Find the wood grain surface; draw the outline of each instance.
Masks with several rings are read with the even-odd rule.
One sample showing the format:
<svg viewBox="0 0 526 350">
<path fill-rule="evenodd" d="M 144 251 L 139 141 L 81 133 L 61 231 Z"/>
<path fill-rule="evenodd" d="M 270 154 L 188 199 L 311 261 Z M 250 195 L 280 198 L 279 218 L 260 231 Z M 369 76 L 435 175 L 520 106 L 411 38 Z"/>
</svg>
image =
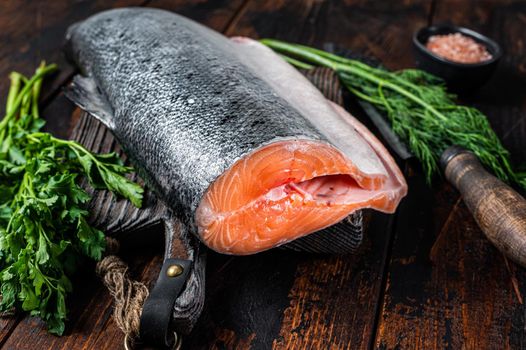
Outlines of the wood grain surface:
<svg viewBox="0 0 526 350">
<path fill-rule="evenodd" d="M 424 182 L 419 173 L 408 173 L 409 194 L 399 211 L 387 277 L 388 281 L 375 346 L 380 349 L 407 348 L 430 349 L 524 349 L 525 316 L 521 298 L 525 290 L 524 270 L 511 263 L 507 265 L 502 255 L 485 238 L 456 192 L 444 182 L 437 181 L 431 190 Z M 521 1 L 437 1 L 431 18 L 434 23 L 448 22 L 473 28 L 494 39 L 502 45 L 505 53 L 496 73 L 487 85 L 471 96 L 462 96 L 462 101 L 476 106 L 487 114 L 493 127 L 511 153 L 516 164 L 526 161 L 524 113 L 526 92 L 524 82 L 525 49 L 522 44 L 524 38 L 519 32 L 526 14 L 526 4 Z"/>
<path fill-rule="evenodd" d="M 425 182 L 418 165 L 411 161 L 403 165 L 409 184 L 409 194 L 394 216 L 374 214 L 363 246 L 356 256 L 342 257 L 319 256 L 275 250 L 248 257 L 232 257 L 211 253 L 208 260 L 207 281 L 207 304 L 196 329 L 183 343 L 186 349 L 525 349 L 526 312 L 522 300 L 526 287 L 526 275 L 523 269 L 508 261 L 487 241 L 455 191 L 439 178 L 429 187 Z M 44 116 L 48 121 L 47 130 L 64 138 L 80 114 L 59 92 L 75 71 L 63 57 L 60 49 L 65 29 L 72 23 L 106 8 L 131 5 L 151 6 L 175 11 L 229 35 L 244 35 L 256 38 L 271 37 L 322 47 L 327 43 L 376 57 L 389 69 L 412 67 L 411 34 L 430 21 L 437 23 L 447 21 L 475 29 L 493 38 L 503 46 L 505 55 L 493 79 L 477 93 L 460 98 L 463 102 L 475 105 L 486 113 L 516 163 L 526 163 L 526 52 L 524 34 L 526 22 L 526 1 L 417 0 L 377 1 L 353 0 L 332 1 L 314 0 L 186 0 L 50 1 L 13 1 L 0 2 L 0 95 L 5 101 L 8 72 L 15 69 L 29 75 L 41 59 L 59 63 L 62 71 L 46 87 Z M 94 266 L 87 266 L 75 276 L 74 293 L 68 300 L 69 320 L 65 336 L 59 338 L 47 334 L 41 321 L 22 315 L 0 319 L 0 345 L 6 349 L 122 349 L 123 337 L 111 317 L 111 298 L 93 273 Z M 130 242 L 122 249 L 135 277 L 151 281 L 161 265 L 162 244 L 154 240 L 147 246 Z M 367 124 L 356 105 L 348 100 L 350 109 Z"/>
</svg>

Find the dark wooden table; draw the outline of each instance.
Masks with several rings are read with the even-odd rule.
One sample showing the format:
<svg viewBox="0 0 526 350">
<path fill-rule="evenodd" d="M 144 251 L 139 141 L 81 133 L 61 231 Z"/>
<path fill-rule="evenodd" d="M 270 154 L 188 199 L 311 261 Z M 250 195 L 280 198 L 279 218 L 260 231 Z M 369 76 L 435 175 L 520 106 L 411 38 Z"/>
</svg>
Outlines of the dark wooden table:
<svg viewBox="0 0 526 350">
<path fill-rule="evenodd" d="M 438 179 L 431 188 L 425 184 L 417 164 L 404 164 L 410 192 L 394 216 L 376 215 L 358 255 L 351 257 L 322 257 L 275 250 L 249 257 L 231 257 L 210 253 L 207 274 L 207 306 L 194 332 L 184 340 L 184 347 L 190 349 L 212 348 L 293 349 L 514 349 L 525 348 L 526 309 L 523 303 L 526 281 L 525 270 L 506 260 L 484 237 L 455 191 Z M 478 107 L 488 115 L 494 128 L 510 151 L 516 164 L 526 163 L 526 2 L 517 0 L 471 1 L 449 0 L 361 1 L 357 0 L 335 1 L 308 0 L 304 1 L 205 0 L 187 1 L 140 0 L 94 1 L 13 1 L 0 2 L 0 96 L 6 100 L 9 72 L 16 69 L 29 75 L 41 59 L 60 64 L 61 72 L 47 85 L 43 103 L 49 131 L 65 138 L 79 113 L 62 95 L 60 89 L 75 73 L 62 56 L 61 45 L 67 25 L 104 9 L 123 6 L 148 6 L 172 10 L 194 19 L 228 35 L 243 35 L 256 38 L 271 37 L 318 46 L 330 42 L 379 58 L 386 67 L 395 69 L 413 66 L 410 38 L 416 29 L 429 23 L 448 21 L 475 29 L 493 38 L 503 46 L 505 55 L 494 78 L 478 93 L 462 100 Z M 39 320 L 21 315 L 0 320 L 0 344 L 7 349 L 121 349 L 124 337 L 111 318 L 111 298 L 93 272 L 93 266 L 89 266 L 75 278 L 75 293 L 69 299 L 69 319 L 66 335 L 60 338 L 49 335 Z M 137 278 L 153 277 L 160 265 L 160 246 L 139 250 L 131 244 L 124 254 Z"/>
</svg>

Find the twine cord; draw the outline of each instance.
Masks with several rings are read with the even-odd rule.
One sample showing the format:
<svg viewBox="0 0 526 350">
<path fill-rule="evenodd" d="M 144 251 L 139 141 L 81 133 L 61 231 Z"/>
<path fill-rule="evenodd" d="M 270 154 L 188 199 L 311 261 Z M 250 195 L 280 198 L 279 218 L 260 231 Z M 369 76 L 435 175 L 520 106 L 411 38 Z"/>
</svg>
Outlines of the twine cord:
<svg viewBox="0 0 526 350">
<path fill-rule="evenodd" d="M 114 299 L 114 319 L 118 327 L 122 330 L 125 335 L 126 348 L 131 348 L 135 340 L 137 340 L 139 335 L 140 319 L 144 302 L 149 293 L 148 289 L 145 284 L 131 279 L 128 273 L 128 265 L 116 255 L 119 249 L 119 244 L 117 240 L 107 237 L 105 256 L 96 264 L 96 271 Z"/>
</svg>

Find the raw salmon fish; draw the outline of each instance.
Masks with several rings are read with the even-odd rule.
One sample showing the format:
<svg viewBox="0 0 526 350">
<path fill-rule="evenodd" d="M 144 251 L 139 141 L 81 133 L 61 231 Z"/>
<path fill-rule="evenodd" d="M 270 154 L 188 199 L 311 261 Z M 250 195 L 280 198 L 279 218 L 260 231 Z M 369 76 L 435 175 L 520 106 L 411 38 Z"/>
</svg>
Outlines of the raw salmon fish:
<svg viewBox="0 0 526 350">
<path fill-rule="evenodd" d="M 343 109 L 331 103 L 303 76 L 269 49 L 258 42 L 245 38 L 228 39 L 213 31 L 181 16 L 160 10 L 131 8 L 102 12 L 70 28 L 68 35 L 69 56 L 77 63 L 84 75 L 76 77 L 68 96 L 110 128 L 140 174 L 181 220 L 209 247 L 219 252 L 231 254 L 251 254 L 277 246 L 337 223 L 358 209 L 369 208 L 392 213 L 407 190 L 404 178 L 390 155 L 372 134 Z"/>
</svg>

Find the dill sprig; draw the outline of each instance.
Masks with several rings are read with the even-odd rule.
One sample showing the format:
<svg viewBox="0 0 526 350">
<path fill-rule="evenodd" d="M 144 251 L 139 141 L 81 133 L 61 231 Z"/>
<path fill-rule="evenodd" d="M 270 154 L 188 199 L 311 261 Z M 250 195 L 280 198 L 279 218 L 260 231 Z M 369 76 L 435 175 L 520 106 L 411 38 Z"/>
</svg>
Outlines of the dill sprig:
<svg viewBox="0 0 526 350">
<path fill-rule="evenodd" d="M 509 183 L 514 182 L 526 189 L 526 174 L 515 172 L 511 165 L 509 153 L 503 146 L 492 129 L 486 116 L 476 108 L 456 104 L 454 95 L 448 93 L 442 80 L 421 70 L 409 69 L 392 72 L 382 68 L 372 67 L 359 61 L 338 56 L 324 51 L 301 45 L 287 43 L 271 39 L 263 39 L 262 43 L 276 51 L 290 63 L 301 69 L 310 69 L 316 66 L 324 66 L 335 70 L 348 90 L 357 97 L 374 105 L 386 115 L 394 132 L 405 142 L 416 157 L 422 164 L 428 183 L 438 170 L 438 162 L 443 150 L 452 145 L 457 145 L 473 151 L 485 166 L 492 170 L 501 180 Z"/>
</svg>

